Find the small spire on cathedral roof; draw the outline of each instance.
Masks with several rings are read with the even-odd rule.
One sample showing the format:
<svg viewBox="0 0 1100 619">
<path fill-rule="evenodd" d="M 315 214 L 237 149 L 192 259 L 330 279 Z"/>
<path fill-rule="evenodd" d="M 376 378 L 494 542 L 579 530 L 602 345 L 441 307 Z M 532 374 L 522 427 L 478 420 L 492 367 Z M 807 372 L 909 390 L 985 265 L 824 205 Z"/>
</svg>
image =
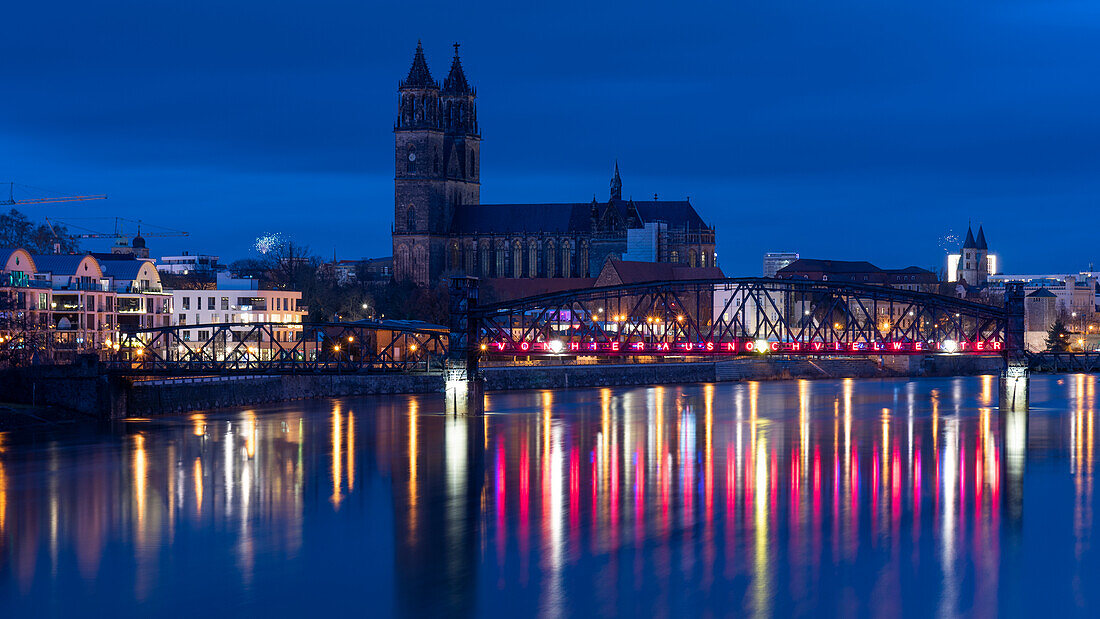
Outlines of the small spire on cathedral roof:
<svg viewBox="0 0 1100 619">
<path fill-rule="evenodd" d="M 470 89 L 460 61 L 459 53 L 458 51 L 460 44 L 456 42 L 453 45 L 455 53 L 448 76 L 445 78 L 443 90 L 446 92 L 458 94 L 464 94 L 469 93 Z"/>
<path fill-rule="evenodd" d="M 401 82 L 401 87 L 438 87 L 431 75 L 423 51 L 422 43 L 419 39 L 413 61 L 407 78 Z"/>
<path fill-rule="evenodd" d="M 621 195 L 622 183 L 617 160 L 616 159 L 614 174 L 610 184 L 611 200 L 622 200 Z"/>
<path fill-rule="evenodd" d="M 982 250 L 987 250 L 988 248 L 987 242 L 984 233 L 984 228 L 980 225 L 976 241 L 977 249 Z"/>
</svg>

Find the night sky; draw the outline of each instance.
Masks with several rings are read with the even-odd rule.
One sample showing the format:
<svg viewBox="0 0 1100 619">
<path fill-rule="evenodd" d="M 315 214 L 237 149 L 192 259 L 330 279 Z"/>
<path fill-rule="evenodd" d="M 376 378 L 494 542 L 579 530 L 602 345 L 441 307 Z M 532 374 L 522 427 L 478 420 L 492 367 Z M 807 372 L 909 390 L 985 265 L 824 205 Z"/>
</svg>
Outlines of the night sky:
<svg viewBox="0 0 1100 619">
<path fill-rule="evenodd" d="M 257 235 L 280 231 L 327 257 L 353 258 L 389 255 L 393 204 L 393 134 L 397 82 L 407 73 L 418 38 L 423 40 L 433 76 L 442 81 L 458 40 L 467 76 L 478 89 L 483 203 L 605 200 L 615 158 L 621 163 L 624 198 L 687 197 L 717 230 L 720 264 L 729 275 L 758 275 L 763 251 L 794 250 L 806 257 L 870 260 L 884 267 L 943 267 L 942 236 L 981 222 L 1006 272 L 1073 272 L 1100 260 L 1096 236 L 1100 207 L 1100 3 L 1047 1 L 783 2 L 617 4 L 421 2 L 14 2 L 5 4 L 0 55 L 0 179 L 65 192 L 110 194 L 108 201 L 24 209 L 28 213 L 108 231 L 113 223 L 82 218 L 118 215 L 191 232 L 190 238 L 148 239 L 154 257 L 183 250 L 220 254 L 224 261 L 246 256 Z"/>
</svg>

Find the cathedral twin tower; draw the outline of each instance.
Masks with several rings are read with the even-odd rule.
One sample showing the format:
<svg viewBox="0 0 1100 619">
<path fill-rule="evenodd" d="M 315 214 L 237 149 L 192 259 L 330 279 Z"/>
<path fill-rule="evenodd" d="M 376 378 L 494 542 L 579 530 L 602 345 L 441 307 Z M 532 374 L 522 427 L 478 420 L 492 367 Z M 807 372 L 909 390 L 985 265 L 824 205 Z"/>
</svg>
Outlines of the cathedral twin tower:
<svg viewBox="0 0 1100 619">
<path fill-rule="evenodd" d="M 399 83 L 399 112 L 395 127 L 395 215 L 393 233 L 394 274 L 397 281 L 426 285 L 446 268 L 447 237 L 457 206 L 480 204 L 479 164 L 480 137 L 476 107 L 476 89 L 469 87 L 460 62 L 457 43 L 450 71 L 441 88 L 431 75 L 419 41 L 408 77 Z"/>
</svg>

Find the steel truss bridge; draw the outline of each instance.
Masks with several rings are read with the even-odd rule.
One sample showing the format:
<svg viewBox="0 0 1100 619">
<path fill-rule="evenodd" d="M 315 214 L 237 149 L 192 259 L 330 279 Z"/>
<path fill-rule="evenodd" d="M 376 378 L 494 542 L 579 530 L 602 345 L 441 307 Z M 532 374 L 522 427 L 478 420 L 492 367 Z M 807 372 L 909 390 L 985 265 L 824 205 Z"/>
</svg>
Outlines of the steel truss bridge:
<svg viewBox="0 0 1100 619">
<path fill-rule="evenodd" d="M 266 322 L 189 325 L 143 329 L 121 334 L 105 365 L 114 373 L 142 375 L 168 375 L 236 373 L 265 374 L 285 374 L 437 371 L 442 369 L 447 348 L 448 330 L 438 326 L 400 321 L 365 321 L 353 323 L 282 323 Z M 202 340 L 185 339 L 186 333 L 202 333 Z"/>
<path fill-rule="evenodd" d="M 632 357 L 639 361 L 678 358 L 702 359 L 761 354 L 834 356 L 839 355 L 998 354 L 1021 358 L 1023 341 L 1022 292 L 1012 296 L 1007 309 L 944 296 L 872 285 L 752 278 L 652 282 L 568 291 L 479 306 L 477 278 L 456 278 L 451 281 L 451 324 L 446 327 L 411 321 L 365 321 L 354 323 L 227 323 L 150 328 L 120 334 L 110 350 L 98 351 L 109 372 L 136 375 L 284 374 L 448 371 L 448 378 L 475 376 L 481 359 L 513 362 L 519 359 Z"/>
<path fill-rule="evenodd" d="M 725 279 L 653 282 L 561 292 L 477 307 L 470 310 L 472 348 L 488 358 L 564 356 L 625 357 L 707 357 L 769 353 L 789 355 L 900 355 L 938 353 L 986 354 L 1006 352 L 1007 309 L 944 296 L 873 285 L 759 278 Z"/>
<path fill-rule="evenodd" d="M 1027 354 L 1029 369 L 1040 372 L 1061 373 L 1095 373 L 1100 372 L 1100 352 L 1044 352 Z"/>
</svg>

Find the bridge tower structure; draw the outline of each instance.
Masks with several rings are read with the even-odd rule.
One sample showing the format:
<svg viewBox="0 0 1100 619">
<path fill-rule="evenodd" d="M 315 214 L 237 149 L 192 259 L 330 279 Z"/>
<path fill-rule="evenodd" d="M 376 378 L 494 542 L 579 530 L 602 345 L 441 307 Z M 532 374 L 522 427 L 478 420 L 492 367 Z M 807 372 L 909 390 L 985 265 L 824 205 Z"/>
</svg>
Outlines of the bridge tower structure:
<svg viewBox="0 0 1100 619">
<path fill-rule="evenodd" d="M 1024 340 L 1025 323 L 1024 312 L 1024 294 L 1023 283 L 1006 283 L 1005 302 L 1006 321 L 1005 325 L 1003 354 L 1005 365 L 1000 378 L 1000 401 L 999 406 L 1002 411 L 1026 412 L 1028 408 L 1029 394 L 1029 363 L 1027 358 Z"/>
<path fill-rule="evenodd" d="M 477 277 L 455 276 L 448 281 L 450 322 L 446 370 L 447 410 L 456 414 L 481 412 L 483 401 L 483 384 L 478 369 L 479 354 L 478 341 L 479 322 L 474 311 L 478 306 L 479 282 Z"/>
</svg>

